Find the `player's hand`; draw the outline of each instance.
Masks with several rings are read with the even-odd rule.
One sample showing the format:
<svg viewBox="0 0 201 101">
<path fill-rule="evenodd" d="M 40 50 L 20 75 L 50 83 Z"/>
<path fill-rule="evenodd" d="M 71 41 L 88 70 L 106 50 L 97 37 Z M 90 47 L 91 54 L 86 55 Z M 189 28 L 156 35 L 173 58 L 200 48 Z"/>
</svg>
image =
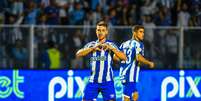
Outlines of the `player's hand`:
<svg viewBox="0 0 201 101">
<path fill-rule="evenodd" d="M 106 43 L 105 43 L 101 45 L 105 51 L 107 50 L 111 50 L 111 51 L 115 49 L 115 48 L 110 45 Z"/>
<path fill-rule="evenodd" d="M 154 68 L 155 66 L 154 62 L 149 62 L 149 66 L 150 68 Z"/>
<path fill-rule="evenodd" d="M 100 43 L 96 44 L 93 48 L 92 46 L 93 51 L 101 51 L 101 47 L 102 43 Z"/>
</svg>

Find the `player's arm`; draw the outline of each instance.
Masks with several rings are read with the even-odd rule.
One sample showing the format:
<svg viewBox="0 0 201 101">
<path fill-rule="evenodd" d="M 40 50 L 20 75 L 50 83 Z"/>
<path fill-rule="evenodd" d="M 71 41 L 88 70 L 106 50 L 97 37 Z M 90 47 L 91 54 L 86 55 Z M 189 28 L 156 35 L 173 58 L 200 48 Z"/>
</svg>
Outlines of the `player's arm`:
<svg viewBox="0 0 201 101">
<path fill-rule="evenodd" d="M 121 60 L 114 54 L 113 56 L 113 60 L 117 62 Z"/>
<path fill-rule="evenodd" d="M 77 51 L 76 55 L 76 59 L 77 58 L 83 57 L 87 55 L 93 51 L 99 50 L 100 51 L 99 47 L 98 47 L 100 44 L 97 45 L 92 47 L 83 48 Z"/>
<path fill-rule="evenodd" d="M 127 59 L 126 55 L 122 52 L 114 47 L 108 44 L 104 44 L 103 46 L 104 46 L 108 49 L 112 51 L 114 54 L 114 55 L 113 59 L 118 61 L 121 60 L 126 61 Z"/>
<path fill-rule="evenodd" d="M 136 60 L 140 62 L 141 63 L 148 65 L 150 68 L 154 68 L 154 63 L 153 62 L 148 60 L 141 55 L 142 54 L 137 54 L 136 56 Z"/>
<path fill-rule="evenodd" d="M 122 52 L 118 50 L 115 48 L 111 50 L 114 52 L 114 60 L 119 61 L 121 60 L 126 61 L 127 59 L 126 55 Z"/>
<path fill-rule="evenodd" d="M 78 58 L 83 57 L 87 55 L 95 49 L 92 47 L 88 48 L 83 48 L 77 51 L 76 56 Z"/>
</svg>

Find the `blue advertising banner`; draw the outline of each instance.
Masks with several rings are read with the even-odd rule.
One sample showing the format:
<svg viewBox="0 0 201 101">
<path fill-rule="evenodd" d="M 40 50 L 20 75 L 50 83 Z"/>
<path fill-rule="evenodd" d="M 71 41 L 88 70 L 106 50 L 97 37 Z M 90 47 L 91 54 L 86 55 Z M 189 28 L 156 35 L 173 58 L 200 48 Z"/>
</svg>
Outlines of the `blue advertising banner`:
<svg viewBox="0 0 201 101">
<path fill-rule="evenodd" d="M 81 101 L 83 93 L 84 88 L 88 81 L 88 76 L 90 75 L 90 71 L 86 70 L 67 70 L 69 71 L 63 70 L 0 70 L 0 101 L 59 101 Z M 137 86 L 139 93 L 139 101 L 201 101 L 201 70 L 170 70 L 172 71 L 164 70 L 147 70 L 145 71 L 141 71 L 138 85 Z M 118 71 L 115 71 L 115 87 L 116 91 L 117 101 L 122 101 L 122 85 L 119 79 L 118 75 Z M 102 101 L 100 94 L 98 97 L 98 101 Z"/>
</svg>

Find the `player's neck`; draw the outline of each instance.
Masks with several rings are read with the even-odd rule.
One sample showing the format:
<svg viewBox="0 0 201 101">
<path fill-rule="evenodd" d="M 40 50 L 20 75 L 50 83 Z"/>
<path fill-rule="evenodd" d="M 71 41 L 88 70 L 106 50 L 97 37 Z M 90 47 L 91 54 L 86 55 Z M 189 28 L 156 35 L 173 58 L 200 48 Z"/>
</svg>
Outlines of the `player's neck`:
<svg viewBox="0 0 201 101">
<path fill-rule="evenodd" d="M 133 36 L 132 39 L 137 40 L 135 41 L 140 41 L 137 37 Z"/>
<path fill-rule="evenodd" d="M 102 38 L 104 39 L 98 39 L 100 43 L 104 43 L 106 40 L 106 38 Z"/>
</svg>

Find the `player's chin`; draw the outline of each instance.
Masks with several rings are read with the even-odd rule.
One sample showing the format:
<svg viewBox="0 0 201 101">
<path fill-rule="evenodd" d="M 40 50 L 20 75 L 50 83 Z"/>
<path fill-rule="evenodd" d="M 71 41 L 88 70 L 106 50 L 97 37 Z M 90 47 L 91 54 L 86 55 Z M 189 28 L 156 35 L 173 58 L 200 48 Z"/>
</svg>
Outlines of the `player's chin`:
<svg viewBox="0 0 201 101">
<path fill-rule="evenodd" d="M 106 37 L 102 36 L 99 36 L 98 39 L 100 40 L 102 40 Z"/>
</svg>

